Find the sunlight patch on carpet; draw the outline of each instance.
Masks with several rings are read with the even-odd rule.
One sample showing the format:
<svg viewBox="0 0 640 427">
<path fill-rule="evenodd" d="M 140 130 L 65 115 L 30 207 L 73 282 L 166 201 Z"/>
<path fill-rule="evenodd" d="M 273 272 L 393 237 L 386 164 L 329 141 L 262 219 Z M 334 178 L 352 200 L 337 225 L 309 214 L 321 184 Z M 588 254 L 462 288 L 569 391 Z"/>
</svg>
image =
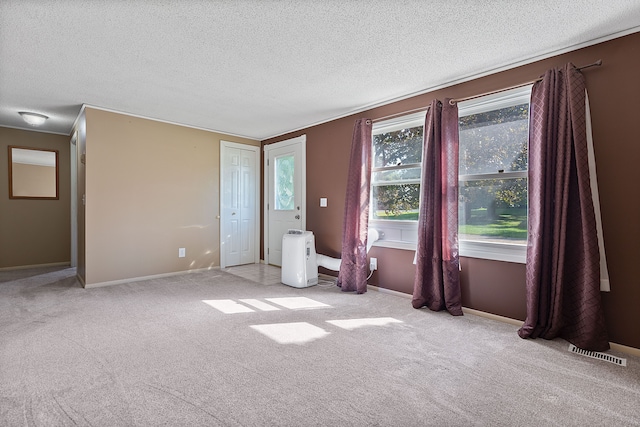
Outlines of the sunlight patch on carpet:
<svg viewBox="0 0 640 427">
<path fill-rule="evenodd" d="M 203 302 L 220 311 L 226 314 L 232 314 L 241 313 L 254 312 L 254 310 L 233 300 L 229 299 L 221 299 L 219 300 L 203 300 Z"/>
<path fill-rule="evenodd" d="M 331 306 L 314 300 L 306 297 L 284 297 L 282 298 L 266 298 L 266 300 L 273 303 L 284 307 L 292 310 L 301 309 L 330 308 Z"/>
<path fill-rule="evenodd" d="M 394 323 L 404 323 L 397 319 L 389 317 L 381 317 L 379 318 L 372 318 L 352 319 L 330 320 L 326 322 L 341 328 L 348 330 L 353 330 L 361 327 L 372 326 L 383 326 Z"/>
<path fill-rule="evenodd" d="M 285 297 L 281 298 L 264 298 L 272 304 L 256 299 L 240 299 L 239 302 L 231 299 L 206 300 L 201 301 L 226 314 L 230 314 L 255 312 L 254 308 L 261 311 L 279 311 L 283 307 L 292 310 L 312 309 L 321 308 L 331 308 L 331 306 L 305 297 Z M 279 305 L 279 307 L 271 304 Z"/>
<path fill-rule="evenodd" d="M 262 311 L 276 311 L 281 309 L 277 307 L 266 303 L 257 299 L 240 299 L 240 302 L 250 305 L 255 308 Z"/>
<path fill-rule="evenodd" d="M 251 325 L 251 328 L 259 332 L 280 344 L 303 344 L 326 337 L 330 333 L 323 329 L 305 322 L 295 322 L 291 323 L 270 324 L 260 325 Z"/>
</svg>

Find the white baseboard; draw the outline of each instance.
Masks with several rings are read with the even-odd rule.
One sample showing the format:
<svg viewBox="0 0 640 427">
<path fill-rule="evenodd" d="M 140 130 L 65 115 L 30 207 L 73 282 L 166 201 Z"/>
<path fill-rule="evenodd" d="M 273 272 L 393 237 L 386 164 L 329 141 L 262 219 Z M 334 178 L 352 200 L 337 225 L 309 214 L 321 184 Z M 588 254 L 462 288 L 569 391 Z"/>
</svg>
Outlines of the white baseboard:
<svg viewBox="0 0 640 427">
<path fill-rule="evenodd" d="M 27 269 L 35 268 L 50 267 L 66 266 L 70 266 L 70 261 L 65 262 L 47 263 L 43 264 L 25 265 L 20 266 L 4 267 L 0 268 L 0 271 L 7 271 Z"/>
<path fill-rule="evenodd" d="M 219 267 L 206 267 L 206 268 L 166 273 L 154 275 L 144 276 L 111 281 L 102 282 L 87 284 L 81 281 L 85 289 L 116 285 L 121 284 L 141 281 L 174 276 L 207 271 L 214 270 L 219 270 Z"/>
<path fill-rule="evenodd" d="M 380 287 L 372 285 L 368 285 L 367 288 L 369 290 L 373 290 L 379 292 L 393 295 L 405 298 L 407 298 L 411 299 L 413 295 L 393 290 Z"/>
<path fill-rule="evenodd" d="M 490 319 L 499 321 L 517 326 L 522 326 L 523 322 L 524 321 L 493 314 L 474 309 L 463 307 L 463 313 L 467 314 L 471 314 Z"/>
<path fill-rule="evenodd" d="M 612 350 L 617 351 L 628 354 L 634 356 L 640 357 L 640 349 L 638 348 L 627 346 L 620 344 L 610 342 L 611 351 Z"/>
<path fill-rule="evenodd" d="M 493 314 L 474 309 L 463 307 L 462 309 L 465 314 L 471 314 L 490 319 L 510 324 L 516 326 L 522 326 L 523 321 Z M 640 349 L 611 342 L 610 343 L 611 350 L 612 350 L 635 356 L 640 357 Z M 376 291 L 406 298 L 412 298 L 411 294 L 401 292 L 371 285 L 368 285 L 368 289 L 374 290 Z"/>
</svg>

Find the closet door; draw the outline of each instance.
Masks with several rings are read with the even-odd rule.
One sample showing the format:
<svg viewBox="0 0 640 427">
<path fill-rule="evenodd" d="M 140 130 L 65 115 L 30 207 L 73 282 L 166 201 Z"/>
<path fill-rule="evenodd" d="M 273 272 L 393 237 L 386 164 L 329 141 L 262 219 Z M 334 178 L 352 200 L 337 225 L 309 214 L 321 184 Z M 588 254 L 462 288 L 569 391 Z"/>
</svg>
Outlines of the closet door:
<svg viewBox="0 0 640 427">
<path fill-rule="evenodd" d="M 239 144 L 225 143 L 221 144 L 221 266 L 225 267 L 258 262 L 257 246 L 258 226 L 258 203 L 257 199 L 258 177 L 257 167 L 259 148 L 249 146 L 245 149 Z"/>
</svg>

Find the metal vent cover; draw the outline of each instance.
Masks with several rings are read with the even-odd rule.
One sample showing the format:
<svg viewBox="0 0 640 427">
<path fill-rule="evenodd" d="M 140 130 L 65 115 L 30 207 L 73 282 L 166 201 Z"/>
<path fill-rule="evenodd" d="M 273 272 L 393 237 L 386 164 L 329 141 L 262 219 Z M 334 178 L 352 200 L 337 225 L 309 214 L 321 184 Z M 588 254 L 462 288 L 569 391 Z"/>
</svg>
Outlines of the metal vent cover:
<svg viewBox="0 0 640 427">
<path fill-rule="evenodd" d="M 620 366 L 627 366 L 627 362 L 626 359 L 610 355 L 605 353 L 586 350 L 579 348 L 572 344 L 569 344 L 569 351 L 575 353 L 589 357 L 597 359 L 606 361 Z"/>
</svg>

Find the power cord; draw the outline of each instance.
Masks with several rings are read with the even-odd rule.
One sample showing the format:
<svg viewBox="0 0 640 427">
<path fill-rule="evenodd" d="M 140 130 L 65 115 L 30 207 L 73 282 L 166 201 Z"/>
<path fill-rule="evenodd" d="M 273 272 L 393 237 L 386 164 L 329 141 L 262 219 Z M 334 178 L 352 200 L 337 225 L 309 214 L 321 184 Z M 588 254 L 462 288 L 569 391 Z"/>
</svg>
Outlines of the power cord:
<svg viewBox="0 0 640 427">
<path fill-rule="evenodd" d="M 337 282 L 337 278 L 335 278 L 331 280 L 325 279 L 321 279 L 319 278 L 318 282 L 318 286 L 323 287 L 336 286 Z M 366 279 L 367 283 L 372 276 L 375 270 L 371 270 L 367 278 Z"/>
</svg>

